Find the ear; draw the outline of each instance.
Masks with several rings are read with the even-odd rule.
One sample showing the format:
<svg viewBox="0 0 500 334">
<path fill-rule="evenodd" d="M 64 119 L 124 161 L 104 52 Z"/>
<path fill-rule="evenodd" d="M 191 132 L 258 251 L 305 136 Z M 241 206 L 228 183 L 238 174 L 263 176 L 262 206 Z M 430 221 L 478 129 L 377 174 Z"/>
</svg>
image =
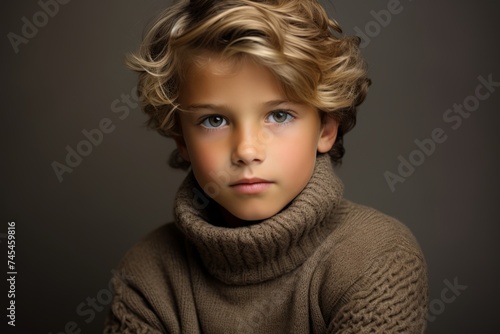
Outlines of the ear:
<svg viewBox="0 0 500 334">
<path fill-rule="evenodd" d="M 339 122 L 328 114 L 325 114 L 323 118 L 322 126 L 319 139 L 318 140 L 317 151 L 321 153 L 325 153 L 329 151 L 333 146 L 337 137 Z"/>
<path fill-rule="evenodd" d="M 184 139 L 183 136 L 179 135 L 181 136 L 173 136 L 173 140 L 174 139 L 176 143 L 177 149 L 181 157 L 186 161 L 190 161 L 190 160 L 187 147 Z"/>
</svg>

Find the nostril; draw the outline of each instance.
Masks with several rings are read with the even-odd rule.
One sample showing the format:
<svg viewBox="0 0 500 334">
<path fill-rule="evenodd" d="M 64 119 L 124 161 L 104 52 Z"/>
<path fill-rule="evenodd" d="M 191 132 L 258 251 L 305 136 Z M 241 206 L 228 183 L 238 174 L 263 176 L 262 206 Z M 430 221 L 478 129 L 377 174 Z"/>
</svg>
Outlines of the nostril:
<svg viewBox="0 0 500 334">
<path fill-rule="evenodd" d="M 249 164 L 254 162 L 258 162 L 263 160 L 265 155 L 262 149 L 257 147 L 250 143 L 246 142 L 241 144 L 236 147 L 233 153 L 233 162 L 239 165 L 245 164 Z"/>
</svg>

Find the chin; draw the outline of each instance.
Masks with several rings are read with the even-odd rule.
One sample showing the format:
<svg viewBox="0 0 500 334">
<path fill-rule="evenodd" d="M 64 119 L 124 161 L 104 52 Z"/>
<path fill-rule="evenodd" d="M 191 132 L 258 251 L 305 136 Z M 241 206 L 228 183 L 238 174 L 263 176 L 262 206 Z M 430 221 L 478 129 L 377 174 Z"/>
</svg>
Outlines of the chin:
<svg viewBox="0 0 500 334">
<path fill-rule="evenodd" d="M 269 218 L 273 216 L 272 214 L 270 215 L 257 215 L 254 214 L 250 215 L 235 215 L 238 219 L 246 221 L 261 221 Z"/>
<path fill-rule="evenodd" d="M 254 212 L 232 212 L 230 213 L 240 220 L 249 221 L 259 221 L 267 219 L 271 217 L 277 213 L 278 212 L 258 212 L 252 211 Z"/>
</svg>

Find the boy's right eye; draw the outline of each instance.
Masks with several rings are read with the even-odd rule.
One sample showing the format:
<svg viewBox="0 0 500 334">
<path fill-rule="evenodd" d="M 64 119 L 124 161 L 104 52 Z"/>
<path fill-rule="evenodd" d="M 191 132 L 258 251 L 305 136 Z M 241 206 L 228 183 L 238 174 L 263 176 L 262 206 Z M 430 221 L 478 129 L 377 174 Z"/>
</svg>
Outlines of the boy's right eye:
<svg viewBox="0 0 500 334">
<path fill-rule="evenodd" d="M 212 115 L 205 118 L 204 118 L 200 124 L 205 127 L 208 128 L 218 128 L 227 124 L 226 120 L 221 116 L 216 115 Z"/>
</svg>

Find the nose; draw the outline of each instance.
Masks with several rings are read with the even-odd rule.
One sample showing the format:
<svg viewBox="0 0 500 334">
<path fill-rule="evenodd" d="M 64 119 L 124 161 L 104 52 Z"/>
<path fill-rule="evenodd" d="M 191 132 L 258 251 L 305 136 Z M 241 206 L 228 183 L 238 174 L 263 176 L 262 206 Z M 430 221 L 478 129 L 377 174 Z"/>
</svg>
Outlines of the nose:
<svg viewBox="0 0 500 334">
<path fill-rule="evenodd" d="M 262 140 L 263 136 L 262 129 L 258 126 L 246 126 L 235 129 L 232 140 L 233 141 L 232 162 L 237 165 L 248 165 L 261 163 L 265 160 L 266 150 L 265 142 Z"/>
</svg>

